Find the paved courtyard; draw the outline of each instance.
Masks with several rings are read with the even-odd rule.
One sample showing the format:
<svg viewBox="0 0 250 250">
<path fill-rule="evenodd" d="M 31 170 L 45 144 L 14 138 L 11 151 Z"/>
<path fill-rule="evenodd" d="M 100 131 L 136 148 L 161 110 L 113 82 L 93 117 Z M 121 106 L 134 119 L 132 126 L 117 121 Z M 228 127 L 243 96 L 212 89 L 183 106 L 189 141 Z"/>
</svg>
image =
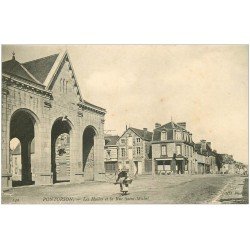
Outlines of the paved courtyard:
<svg viewBox="0 0 250 250">
<path fill-rule="evenodd" d="M 139 177 L 133 181 L 129 188 L 129 195 L 121 195 L 119 191 L 119 185 L 114 185 L 114 176 L 107 176 L 108 182 L 86 182 L 81 184 L 59 183 L 52 186 L 27 186 L 12 188 L 2 192 L 2 203 L 5 204 L 101 204 L 129 204 L 133 203 L 162 204 L 244 204 L 248 203 L 248 177 L 244 176 L 222 175 L 187 175 L 165 176 L 157 176 L 153 178 L 152 176 L 145 176 Z"/>
</svg>

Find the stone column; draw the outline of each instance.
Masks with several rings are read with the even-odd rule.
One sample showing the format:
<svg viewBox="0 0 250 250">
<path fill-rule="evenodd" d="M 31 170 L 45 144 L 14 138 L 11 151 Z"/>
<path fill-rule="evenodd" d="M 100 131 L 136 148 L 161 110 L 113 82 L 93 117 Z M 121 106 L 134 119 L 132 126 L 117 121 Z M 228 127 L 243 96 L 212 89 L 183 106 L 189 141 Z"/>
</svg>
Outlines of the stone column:
<svg viewBox="0 0 250 250">
<path fill-rule="evenodd" d="M 53 184 L 53 176 L 51 170 L 51 125 L 48 117 L 41 116 L 40 119 L 40 123 L 39 125 L 35 127 L 35 160 L 36 158 L 35 167 L 35 175 L 34 179 L 36 185 L 48 185 Z"/>
<path fill-rule="evenodd" d="M 97 181 L 103 181 L 105 180 L 105 176 L 104 159 L 104 140 L 103 136 L 95 136 L 94 143 L 94 180 Z"/>
<path fill-rule="evenodd" d="M 83 151 L 82 147 L 83 145 L 82 139 L 82 135 L 80 130 L 78 131 L 74 130 L 76 131 L 70 133 L 70 182 L 75 183 L 80 183 L 84 182 L 84 174 L 83 169 L 82 156 Z"/>
</svg>

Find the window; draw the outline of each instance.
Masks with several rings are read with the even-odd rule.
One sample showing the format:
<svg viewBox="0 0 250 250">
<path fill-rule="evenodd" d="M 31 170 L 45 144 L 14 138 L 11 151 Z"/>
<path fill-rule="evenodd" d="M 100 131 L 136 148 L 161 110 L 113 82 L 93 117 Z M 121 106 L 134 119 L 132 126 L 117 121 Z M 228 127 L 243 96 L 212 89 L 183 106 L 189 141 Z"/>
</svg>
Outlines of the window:
<svg viewBox="0 0 250 250">
<path fill-rule="evenodd" d="M 131 135 L 129 135 L 128 140 L 128 146 L 132 146 L 133 144 L 133 139 Z"/>
<path fill-rule="evenodd" d="M 176 148 L 176 153 L 177 155 L 181 155 L 181 145 L 177 145 Z"/>
<path fill-rule="evenodd" d="M 125 157 L 125 148 L 121 148 L 121 156 L 124 157 Z"/>
<path fill-rule="evenodd" d="M 141 141 L 140 138 L 136 138 L 136 142 L 139 143 Z"/>
<path fill-rule="evenodd" d="M 106 170 L 106 171 L 110 171 L 111 172 L 115 171 L 116 167 L 117 166 L 113 163 L 107 163 L 105 164 Z"/>
<path fill-rule="evenodd" d="M 176 131 L 176 140 L 181 140 L 182 139 L 182 135 L 180 131 Z"/>
<path fill-rule="evenodd" d="M 137 155 L 140 155 L 141 153 L 141 148 L 139 147 L 137 147 L 136 150 Z"/>
<path fill-rule="evenodd" d="M 166 131 L 162 131 L 161 134 L 161 140 L 166 140 L 167 139 L 167 135 Z"/>
<path fill-rule="evenodd" d="M 161 148 L 161 153 L 162 155 L 166 155 L 167 154 L 166 145 L 162 145 Z"/>
<path fill-rule="evenodd" d="M 124 144 L 125 143 L 125 139 L 121 139 L 121 143 Z"/>
<path fill-rule="evenodd" d="M 187 140 L 187 136 L 185 132 L 183 137 L 185 141 Z"/>
<path fill-rule="evenodd" d="M 107 159 L 110 159 L 111 157 L 111 150 L 107 150 Z"/>
<path fill-rule="evenodd" d="M 65 86 L 66 90 L 65 88 L 67 94 L 67 89 L 68 81 L 65 81 Z"/>
</svg>

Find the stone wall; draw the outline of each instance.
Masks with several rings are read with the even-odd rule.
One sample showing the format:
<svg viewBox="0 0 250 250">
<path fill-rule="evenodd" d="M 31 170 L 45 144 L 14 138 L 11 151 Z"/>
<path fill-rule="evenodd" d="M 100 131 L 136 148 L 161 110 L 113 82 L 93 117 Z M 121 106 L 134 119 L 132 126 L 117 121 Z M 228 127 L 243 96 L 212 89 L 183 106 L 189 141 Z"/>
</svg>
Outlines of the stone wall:
<svg viewBox="0 0 250 250">
<path fill-rule="evenodd" d="M 12 117 L 15 112 L 20 111 L 27 112 L 34 119 L 35 141 L 35 154 L 32 160 L 32 167 L 34 170 L 32 174 L 32 180 L 34 180 L 36 185 L 45 184 L 51 184 L 53 179 L 51 169 L 51 132 L 54 122 L 58 119 L 65 118 L 71 127 L 70 134 L 70 182 L 84 182 L 84 175 L 82 162 L 83 158 L 83 133 L 86 127 L 90 126 L 95 130 L 94 153 L 94 161 L 93 180 L 102 180 L 104 171 L 104 154 L 103 150 L 104 144 L 104 113 L 95 111 L 87 108 L 81 108 L 77 105 L 80 100 L 80 96 L 76 89 L 75 82 L 71 79 L 72 75 L 67 61 L 65 61 L 51 88 L 52 93 L 52 97 L 45 93 L 44 89 L 39 90 L 25 87 L 16 82 L 6 79 L 2 81 L 2 186 L 7 187 L 11 186 L 11 173 L 9 155 L 10 127 L 10 122 Z M 64 91 L 61 85 L 61 79 L 68 79 L 67 86 L 67 91 L 64 85 Z"/>
</svg>

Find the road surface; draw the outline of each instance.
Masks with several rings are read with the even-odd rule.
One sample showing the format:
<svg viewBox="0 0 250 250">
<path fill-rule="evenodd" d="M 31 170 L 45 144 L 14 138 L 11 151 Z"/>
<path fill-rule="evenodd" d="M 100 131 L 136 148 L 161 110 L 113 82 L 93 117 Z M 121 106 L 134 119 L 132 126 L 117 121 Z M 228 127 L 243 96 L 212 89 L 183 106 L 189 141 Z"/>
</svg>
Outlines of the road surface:
<svg viewBox="0 0 250 250">
<path fill-rule="evenodd" d="M 2 203 L 5 204 L 91 204 L 136 204 L 140 203 L 155 204 L 248 204 L 248 177 L 244 176 L 224 175 L 178 175 L 172 176 L 142 176 L 135 179 L 129 188 L 129 195 L 121 195 L 119 191 L 119 185 L 114 185 L 114 175 L 107 179 L 110 182 L 87 182 L 80 184 L 60 183 L 49 186 L 27 186 L 12 188 L 2 192 Z"/>
</svg>

